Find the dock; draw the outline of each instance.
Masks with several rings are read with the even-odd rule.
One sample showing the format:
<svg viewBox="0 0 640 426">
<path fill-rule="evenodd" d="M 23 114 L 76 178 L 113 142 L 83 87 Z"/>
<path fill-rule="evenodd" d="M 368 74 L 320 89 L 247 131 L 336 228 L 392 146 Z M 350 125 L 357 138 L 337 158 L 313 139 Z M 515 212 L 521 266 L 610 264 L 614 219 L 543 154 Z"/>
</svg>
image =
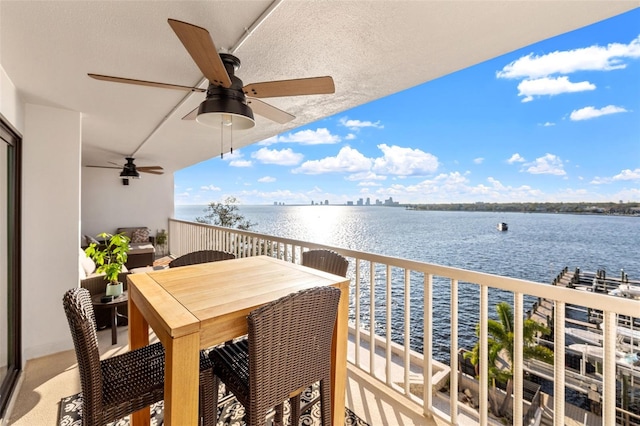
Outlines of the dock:
<svg viewBox="0 0 640 426">
<path fill-rule="evenodd" d="M 603 360 L 594 352 L 601 347 L 602 335 L 600 328 L 602 321 L 602 311 L 572 305 L 568 305 L 565 320 L 568 340 L 581 341 L 581 344 L 570 344 L 564 349 L 567 356 L 575 361 L 575 367 L 567 366 L 565 379 L 567 388 L 585 394 L 591 402 L 591 410 L 584 418 L 585 424 L 598 424 L 598 409 L 602 386 L 601 364 Z M 581 291 L 608 293 L 622 284 L 640 286 L 640 280 L 631 280 L 623 270 L 619 276 L 607 276 L 604 270 L 593 272 L 582 271 L 578 268 L 572 271 L 565 267 L 556 277 L 551 284 Z M 619 347 L 626 352 L 638 352 L 640 347 L 640 318 L 621 317 L 618 320 Z M 528 317 L 552 330 L 554 321 L 554 302 L 539 297 L 527 315 Z M 640 367 L 618 364 L 617 369 L 621 379 L 621 386 L 631 391 L 631 396 L 640 390 Z M 524 367 L 525 371 L 543 379 L 553 381 L 553 366 L 534 360 L 527 360 Z M 623 424 L 640 424 L 640 415 L 618 408 L 618 414 L 623 415 L 626 420 Z M 575 408 L 567 403 L 567 411 Z M 583 350 L 576 350 L 579 346 Z M 631 419 L 631 423 L 626 423 Z"/>
</svg>

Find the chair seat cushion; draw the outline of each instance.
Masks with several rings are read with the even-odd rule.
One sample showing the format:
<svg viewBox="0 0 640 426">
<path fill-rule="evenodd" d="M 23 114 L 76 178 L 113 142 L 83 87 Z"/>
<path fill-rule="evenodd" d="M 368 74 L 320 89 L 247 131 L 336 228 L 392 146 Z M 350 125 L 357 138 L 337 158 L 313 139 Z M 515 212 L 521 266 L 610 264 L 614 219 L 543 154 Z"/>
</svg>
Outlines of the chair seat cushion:
<svg viewBox="0 0 640 426">
<path fill-rule="evenodd" d="M 242 403 L 249 400 L 249 365 L 248 340 L 245 338 L 233 343 L 229 343 L 215 348 L 209 354 L 213 367 L 214 374 L 220 378 L 227 386 L 228 388 Z"/>
<path fill-rule="evenodd" d="M 148 393 L 157 394 L 162 400 L 164 389 L 164 379 L 165 361 L 164 348 L 161 343 L 156 343 L 134 351 L 131 351 L 100 361 L 103 377 L 103 398 L 105 405 L 113 405 Z"/>
</svg>

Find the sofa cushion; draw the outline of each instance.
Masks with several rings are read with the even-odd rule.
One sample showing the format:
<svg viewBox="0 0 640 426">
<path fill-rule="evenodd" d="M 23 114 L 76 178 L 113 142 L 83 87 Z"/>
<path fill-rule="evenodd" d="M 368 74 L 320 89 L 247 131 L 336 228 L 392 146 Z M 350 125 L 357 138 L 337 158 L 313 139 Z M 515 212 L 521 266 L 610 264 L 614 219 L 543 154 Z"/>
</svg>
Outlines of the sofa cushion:
<svg viewBox="0 0 640 426">
<path fill-rule="evenodd" d="M 147 232 L 147 239 L 150 234 L 150 231 L 148 227 L 140 226 L 138 227 L 122 227 L 117 229 L 116 233 L 120 234 L 121 233 L 132 239 L 134 231 L 135 231 L 139 229 L 145 229 Z"/>
<path fill-rule="evenodd" d="M 137 254 L 150 253 L 155 253 L 155 249 L 153 245 L 152 244 L 148 242 L 140 243 L 136 243 L 132 242 L 129 247 L 128 256 L 129 256 Z"/>
</svg>

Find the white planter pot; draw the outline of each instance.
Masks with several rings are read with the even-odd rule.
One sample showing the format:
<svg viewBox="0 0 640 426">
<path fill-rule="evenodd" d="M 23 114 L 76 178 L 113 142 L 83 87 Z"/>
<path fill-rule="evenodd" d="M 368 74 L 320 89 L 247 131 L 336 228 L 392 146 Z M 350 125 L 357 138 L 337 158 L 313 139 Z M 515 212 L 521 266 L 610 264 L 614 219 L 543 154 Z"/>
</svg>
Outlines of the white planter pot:
<svg viewBox="0 0 640 426">
<path fill-rule="evenodd" d="M 116 297 L 122 294 L 123 292 L 123 283 L 119 282 L 120 283 L 113 284 L 109 283 L 106 287 L 106 295 L 108 296 L 112 296 Z"/>
</svg>

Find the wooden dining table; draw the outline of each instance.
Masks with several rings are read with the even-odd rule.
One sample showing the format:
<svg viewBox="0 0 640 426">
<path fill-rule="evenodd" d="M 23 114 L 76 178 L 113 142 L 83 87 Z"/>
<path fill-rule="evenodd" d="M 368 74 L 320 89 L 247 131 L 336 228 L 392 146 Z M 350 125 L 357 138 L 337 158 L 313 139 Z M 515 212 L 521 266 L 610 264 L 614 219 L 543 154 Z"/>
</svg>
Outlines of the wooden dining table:
<svg viewBox="0 0 640 426">
<path fill-rule="evenodd" d="M 129 345 L 132 350 L 149 344 L 149 326 L 164 346 L 166 355 L 164 410 L 164 424 L 178 426 L 197 425 L 199 421 L 198 406 L 199 378 L 199 351 L 246 334 L 248 330 L 246 317 L 252 310 L 291 293 L 318 286 L 332 286 L 341 289 L 341 294 L 332 345 L 332 377 L 331 388 L 333 425 L 344 424 L 348 319 L 349 279 L 267 256 L 256 256 L 238 259 L 221 261 L 128 275 L 129 309 Z M 131 415 L 131 423 L 136 426 L 150 424 L 150 410 L 144 409 Z"/>
</svg>

